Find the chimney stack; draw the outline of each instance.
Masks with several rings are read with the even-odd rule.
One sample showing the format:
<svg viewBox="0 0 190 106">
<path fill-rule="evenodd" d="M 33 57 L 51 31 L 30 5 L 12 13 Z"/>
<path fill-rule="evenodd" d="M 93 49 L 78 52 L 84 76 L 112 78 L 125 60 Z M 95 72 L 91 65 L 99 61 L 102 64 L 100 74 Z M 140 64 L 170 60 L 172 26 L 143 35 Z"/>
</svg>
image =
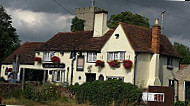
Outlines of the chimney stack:
<svg viewBox="0 0 190 106">
<path fill-rule="evenodd" d="M 99 11 L 95 13 L 94 28 L 94 32 L 93 37 L 100 37 L 104 35 L 109 29 L 107 26 L 107 20 L 108 14 L 107 16 L 108 12 L 106 11 Z"/>
<path fill-rule="evenodd" d="M 155 54 L 156 53 L 160 53 L 160 49 L 161 35 L 161 28 L 159 24 L 159 20 L 157 18 L 155 21 L 155 25 L 152 26 L 152 48 Z"/>
</svg>

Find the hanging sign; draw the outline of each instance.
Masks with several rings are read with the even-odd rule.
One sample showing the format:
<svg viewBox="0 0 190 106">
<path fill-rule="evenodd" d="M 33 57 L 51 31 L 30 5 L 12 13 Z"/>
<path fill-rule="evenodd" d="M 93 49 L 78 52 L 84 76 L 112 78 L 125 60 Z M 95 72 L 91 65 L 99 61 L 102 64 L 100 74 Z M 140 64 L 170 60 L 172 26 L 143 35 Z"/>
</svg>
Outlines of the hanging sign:
<svg viewBox="0 0 190 106">
<path fill-rule="evenodd" d="M 45 68 L 65 68 L 65 64 L 63 63 L 56 64 L 54 63 L 44 63 L 41 65 Z"/>
</svg>

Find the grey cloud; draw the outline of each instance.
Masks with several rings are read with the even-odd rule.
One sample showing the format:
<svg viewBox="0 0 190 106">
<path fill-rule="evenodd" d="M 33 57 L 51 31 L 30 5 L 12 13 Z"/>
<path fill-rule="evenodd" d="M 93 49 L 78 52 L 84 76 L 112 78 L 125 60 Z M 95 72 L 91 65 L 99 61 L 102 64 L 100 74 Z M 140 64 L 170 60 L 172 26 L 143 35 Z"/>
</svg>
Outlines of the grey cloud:
<svg viewBox="0 0 190 106">
<path fill-rule="evenodd" d="M 150 19 L 150 24 L 153 25 L 154 23 L 155 18 L 160 18 L 160 14 L 162 10 L 166 10 L 164 21 L 164 33 L 174 40 L 181 38 L 180 39 L 179 41 L 188 42 L 190 38 L 189 33 L 190 35 L 190 18 L 189 20 L 190 14 L 190 3 L 188 2 L 178 2 L 162 0 L 95 0 L 96 2 L 96 6 L 99 7 L 106 9 L 109 13 L 109 17 L 112 14 L 117 14 L 121 12 L 126 10 L 130 11 L 134 13 L 140 14 Z M 38 13 L 57 14 L 65 15 L 68 14 L 65 10 L 58 6 L 52 1 L 54 0 L 0 0 L 0 2 L 3 6 L 7 8 L 26 10 Z M 45 39 L 54 35 L 51 34 L 57 33 L 55 32 L 59 30 L 62 31 L 69 31 L 70 27 L 70 25 L 65 26 L 64 28 L 60 28 L 61 26 L 55 22 L 54 22 L 55 26 L 60 26 L 58 27 L 51 27 L 45 24 L 41 25 L 38 30 L 33 29 L 29 30 L 28 30 L 23 27 L 19 27 L 19 29 L 17 28 L 18 32 L 20 35 L 22 39 L 35 40 L 39 40 L 25 35 L 29 32 L 31 36 L 40 35 L 39 39 Z M 58 2 L 65 8 L 67 9 L 74 14 L 75 7 L 76 8 L 85 7 L 90 5 L 91 0 L 55 0 Z M 51 21 L 50 24 L 57 18 L 53 17 L 52 19 L 45 18 L 45 22 Z M 63 21 L 68 24 L 69 22 Z M 187 45 L 190 46 L 190 44 Z"/>
</svg>

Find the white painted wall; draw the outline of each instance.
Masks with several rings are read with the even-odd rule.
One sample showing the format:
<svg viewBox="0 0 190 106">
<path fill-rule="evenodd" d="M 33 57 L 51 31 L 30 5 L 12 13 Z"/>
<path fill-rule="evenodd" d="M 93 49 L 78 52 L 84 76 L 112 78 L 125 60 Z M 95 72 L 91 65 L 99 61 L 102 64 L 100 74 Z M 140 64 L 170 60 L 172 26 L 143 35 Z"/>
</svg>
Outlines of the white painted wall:
<svg viewBox="0 0 190 106">
<path fill-rule="evenodd" d="M 105 67 L 101 69 L 99 67 L 95 67 L 95 63 L 85 63 L 84 69 L 84 71 L 83 72 L 79 71 L 75 71 L 77 70 L 75 69 L 73 84 L 76 83 L 82 84 L 82 83 L 86 82 L 86 78 L 85 73 L 92 73 L 96 73 L 96 79 L 97 81 L 99 76 L 101 73 L 104 77 L 104 80 L 106 80 L 106 76 L 111 76 L 124 77 L 124 82 L 128 82 L 133 83 L 134 73 L 134 63 L 133 66 L 131 69 L 126 69 L 123 67 L 123 63 L 122 62 L 120 68 L 114 68 L 116 69 L 111 68 L 107 62 L 107 52 L 121 51 L 125 51 L 125 59 L 129 59 L 134 62 L 134 58 L 135 54 L 124 32 L 123 31 L 121 26 L 119 25 L 118 27 L 112 35 L 108 41 L 104 46 L 101 51 L 101 53 L 98 53 L 97 58 L 99 60 L 103 60 L 105 63 Z M 85 62 L 87 61 L 87 53 L 83 53 L 83 54 L 85 57 Z M 91 72 L 88 72 L 88 70 L 87 68 L 92 65 Z M 116 39 L 115 34 L 119 34 L 120 35 L 118 39 Z M 81 80 L 77 79 L 80 77 L 78 76 L 81 76 Z M 76 67 L 76 62 L 75 65 Z"/>
<path fill-rule="evenodd" d="M 160 69 L 159 73 L 159 77 L 162 83 L 160 84 L 163 86 L 168 86 L 169 84 L 169 79 L 173 79 L 175 77 L 174 74 L 176 72 L 179 70 L 179 59 L 175 58 L 173 58 L 173 69 L 171 70 L 167 68 L 167 57 L 165 56 L 160 56 L 160 62 L 159 69 Z"/>
<path fill-rule="evenodd" d="M 147 84 L 147 86 L 151 85 L 154 86 L 152 85 L 160 86 L 161 84 L 158 74 L 159 72 L 159 56 L 161 55 L 157 54 L 153 54 L 151 57 L 149 71 L 149 78 Z"/>
<path fill-rule="evenodd" d="M 149 72 L 150 68 L 148 67 L 150 67 L 150 63 L 152 55 L 153 54 L 144 53 L 144 54 L 142 53 L 137 55 L 136 71 L 135 74 L 136 72 L 136 78 L 135 76 L 136 80 L 135 81 L 138 86 L 142 86 L 143 88 L 147 88 L 148 86 L 149 74 L 150 70 Z"/>
<path fill-rule="evenodd" d="M 3 64 L 1 67 L 1 73 L 0 74 L 2 78 L 3 76 L 5 80 L 8 80 L 8 76 L 10 72 L 8 72 L 8 75 L 5 75 L 5 72 L 6 68 L 13 68 L 13 67 L 12 63 L 11 65 L 7 65 Z"/>
</svg>

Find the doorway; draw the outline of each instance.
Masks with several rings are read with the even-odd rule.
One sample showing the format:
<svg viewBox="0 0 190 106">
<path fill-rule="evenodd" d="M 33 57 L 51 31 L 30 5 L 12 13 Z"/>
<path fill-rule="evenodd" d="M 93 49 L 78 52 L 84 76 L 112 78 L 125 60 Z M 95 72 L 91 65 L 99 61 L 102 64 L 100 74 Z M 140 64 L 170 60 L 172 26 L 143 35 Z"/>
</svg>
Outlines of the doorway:
<svg viewBox="0 0 190 106">
<path fill-rule="evenodd" d="M 190 81 L 186 81 L 184 82 L 185 84 L 185 101 L 190 100 Z"/>
<path fill-rule="evenodd" d="M 25 74 L 24 77 L 25 75 L 24 80 L 27 81 L 36 81 L 43 82 L 44 72 L 46 70 L 40 70 L 32 69 L 28 69 L 26 68 L 25 70 Z M 20 81 L 22 81 L 23 69 L 24 68 L 21 68 L 20 75 Z M 46 82 L 48 78 L 48 74 L 46 71 L 45 80 Z"/>
<path fill-rule="evenodd" d="M 96 80 L 96 74 L 94 73 L 88 73 L 84 74 L 86 75 L 86 82 L 94 82 L 92 81 Z"/>
</svg>

